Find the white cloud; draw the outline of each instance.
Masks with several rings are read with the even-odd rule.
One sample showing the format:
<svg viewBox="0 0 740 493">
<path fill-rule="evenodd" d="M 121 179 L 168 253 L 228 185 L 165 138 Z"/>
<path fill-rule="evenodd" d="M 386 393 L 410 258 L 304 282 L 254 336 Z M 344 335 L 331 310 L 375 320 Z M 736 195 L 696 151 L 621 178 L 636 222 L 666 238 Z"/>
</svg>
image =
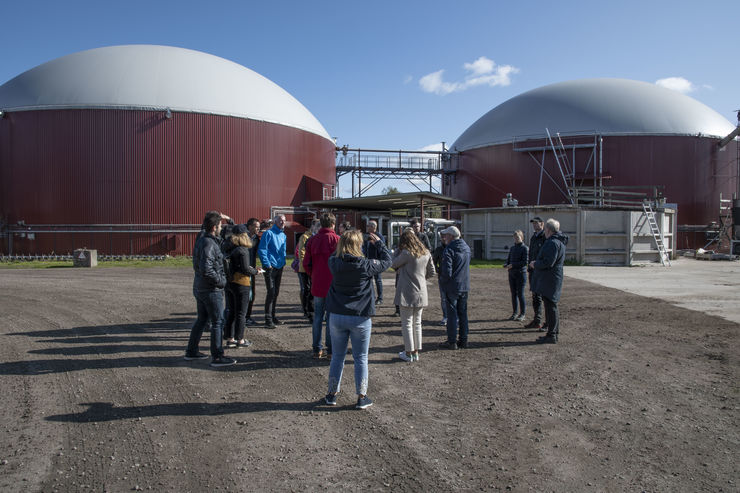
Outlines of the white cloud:
<svg viewBox="0 0 740 493">
<path fill-rule="evenodd" d="M 408 75 L 404 77 L 403 84 L 405 85 L 409 83 L 413 80 L 413 77 L 410 75 Z"/>
<path fill-rule="evenodd" d="M 655 84 L 678 92 L 686 94 L 686 93 L 693 92 L 696 88 L 693 83 L 686 79 L 682 77 L 668 77 L 656 81 Z"/>
<path fill-rule="evenodd" d="M 444 69 L 426 75 L 420 78 L 419 85 L 423 91 L 440 95 L 445 95 L 454 92 L 460 92 L 476 86 L 487 85 L 491 87 L 500 86 L 507 86 L 511 84 L 511 80 L 510 76 L 519 72 L 519 69 L 510 65 L 505 65 L 497 66 L 494 61 L 482 56 L 472 62 L 463 64 L 463 68 L 468 72 L 463 81 L 447 82 L 443 80 Z"/>
</svg>

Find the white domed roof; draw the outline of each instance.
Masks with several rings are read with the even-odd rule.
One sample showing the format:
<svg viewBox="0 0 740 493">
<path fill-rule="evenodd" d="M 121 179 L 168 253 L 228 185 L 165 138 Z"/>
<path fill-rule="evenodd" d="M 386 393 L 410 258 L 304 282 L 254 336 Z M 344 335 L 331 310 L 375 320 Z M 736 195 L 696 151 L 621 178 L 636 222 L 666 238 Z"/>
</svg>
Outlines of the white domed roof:
<svg viewBox="0 0 740 493">
<path fill-rule="evenodd" d="M 210 54 L 176 47 L 147 45 L 126 45 L 93 49 L 64 56 L 33 68 L 0 86 L 0 109 L 9 111 L 84 108 L 98 108 L 162 110 L 168 108 L 175 112 L 190 112 L 233 116 L 285 125 L 311 132 L 331 140 L 329 135 L 320 123 L 300 102 L 279 86 L 257 73 L 238 64 Z"/>
<path fill-rule="evenodd" d="M 485 146 L 512 142 L 525 136 L 542 136 L 547 128 L 551 133 L 572 134 L 633 135 L 698 135 L 724 137 L 735 128 L 729 121 L 712 109 L 692 98 L 677 92 L 650 83 L 620 79 L 583 79 L 552 84 L 526 92 L 503 103 L 488 112 L 466 130 L 452 146 L 452 151 L 462 151 Z"/>
</svg>

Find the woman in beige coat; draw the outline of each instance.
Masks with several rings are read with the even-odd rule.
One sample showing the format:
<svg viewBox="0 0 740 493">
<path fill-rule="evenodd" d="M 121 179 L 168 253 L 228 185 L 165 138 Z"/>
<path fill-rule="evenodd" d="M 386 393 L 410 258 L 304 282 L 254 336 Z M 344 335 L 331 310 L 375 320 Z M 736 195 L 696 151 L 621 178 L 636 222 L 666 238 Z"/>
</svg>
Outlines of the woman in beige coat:
<svg viewBox="0 0 740 493">
<path fill-rule="evenodd" d="M 392 266 L 398 273 L 398 278 L 394 303 L 400 307 L 401 327 L 404 340 L 405 350 L 398 353 L 401 360 L 409 362 L 418 361 L 420 351 L 422 347 L 422 310 L 428 303 L 426 280 L 435 275 L 434 265 L 430 253 L 419 240 L 411 229 L 403 233 L 400 238 L 398 247 L 400 252 L 393 261 Z"/>
</svg>

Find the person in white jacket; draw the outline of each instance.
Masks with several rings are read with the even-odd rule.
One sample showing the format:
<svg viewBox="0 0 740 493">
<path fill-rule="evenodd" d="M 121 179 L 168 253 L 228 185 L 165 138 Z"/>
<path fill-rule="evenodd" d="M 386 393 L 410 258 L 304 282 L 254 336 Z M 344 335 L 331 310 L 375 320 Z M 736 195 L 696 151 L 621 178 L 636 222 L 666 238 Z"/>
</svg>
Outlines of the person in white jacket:
<svg viewBox="0 0 740 493">
<path fill-rule="evenodd" d="M 409 230 L 403 233 L 400 238 L 398 247 L 400 252 L 393 261 L 392 266 L 398 273 L 398 278 L 394 303 L 400 307 L 401 328 L 404 340 L 405 350 L 400 352 L 399 356 L 403 361 L 412 362 L 419 360 L 419 352 L 422 347 L 422 312 L 424 307 L 428 305 L 427 286 L 427 280 L 435 275 L 435 270 L 430 252 L 421 242 L 413 231 Z"/>
</svg>

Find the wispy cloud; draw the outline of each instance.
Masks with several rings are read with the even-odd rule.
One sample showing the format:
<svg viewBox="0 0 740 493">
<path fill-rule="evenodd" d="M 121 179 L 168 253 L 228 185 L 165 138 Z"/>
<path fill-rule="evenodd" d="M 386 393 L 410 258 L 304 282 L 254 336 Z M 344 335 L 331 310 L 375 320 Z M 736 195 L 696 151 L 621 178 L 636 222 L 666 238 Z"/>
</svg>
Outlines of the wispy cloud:
<svg viewBox="0 0 740 493">
<path fill-rule="evenodd" d="M 692 92 L 696 90 L 696 86 L 688 80 L 682 77 L 668 77 L 656 81 L 655 84 L 684 94 Z"/>
<path fill-rule="evenodd" d="M 409 83 L 413 80 L 413 77 L 410 75 L 406 75 L 403 80 L 404 85 L 408 84 Z"/>
<path fill-rule="evenodd" d="M 463 67 L 467 73 L 466 77 L 461 81 L 448 82 L 443 80 L 444 69 L 430 73 L 420 78 L 419 85 L 423 91 L 440 95 L 445 95 L 454 92 L 460 92 L 476 86 L 487 85 L 491 87 L 500 86 L 507 86 L 511 84 L 511 75 L 519 72 L 519 69 L 510 65 L 496 65 L 494 61 L 483 56 L 470 63 L 464 63 Z"/>
</svg>

